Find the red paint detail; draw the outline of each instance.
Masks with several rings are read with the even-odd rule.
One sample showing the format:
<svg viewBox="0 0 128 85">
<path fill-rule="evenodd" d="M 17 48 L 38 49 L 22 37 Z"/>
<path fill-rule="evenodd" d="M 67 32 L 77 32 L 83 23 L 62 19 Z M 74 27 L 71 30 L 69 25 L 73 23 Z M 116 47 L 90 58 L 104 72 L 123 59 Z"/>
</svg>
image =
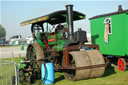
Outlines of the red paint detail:
<svg viewBox="0 0 128 85">
<path fill-rule="evenodd" d="M 46 40 L 43 41 L 46 43 L 47 47 L 49 47 L 48 42 L 47 44 Z"/>
<path fill-rule="evenodd" d="M 45 44 L 45 46 L 48 52 L 50 50 L 48 48 Z"/>
<path fill-rule="evenodd" d="M 48 42 L 52 42 L 56 40 L 54 39 L 49 39 Z"/>
<path fill-rule="evenodd" d="M 63 49 L 64 58 L 64 62 L 66 66 L 69 66 L 69 62 L 68 49 L 66 48 Z"/>
<path fill-rule="evenodd" d="M 118 61 L 118 69 L 119 71 L 123 71 L 124 69 L 124 63 L 122 59 L 120 58 Z"/>
<path fill-rule="evenodd" d="M 43 41 L 46 43 L 45 46 L 47 50 L 48 52 L 49 50 L 48 46 L 49 48 L 49 46 L 46 41 L 46 40 Z"/>
</svg>

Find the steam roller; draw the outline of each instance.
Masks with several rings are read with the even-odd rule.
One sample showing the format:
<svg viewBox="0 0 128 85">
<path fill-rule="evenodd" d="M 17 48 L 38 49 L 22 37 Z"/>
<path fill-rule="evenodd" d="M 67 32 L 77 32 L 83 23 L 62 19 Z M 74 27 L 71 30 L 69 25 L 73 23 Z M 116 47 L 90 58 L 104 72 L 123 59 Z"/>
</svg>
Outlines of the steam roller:
<svg viewBox="0 0 128 85">
<path fill-rule="evenodd" d="M 71 56 L 72 60 L 70 63 L 70 65 L 75 67 L 75 70 L 69 70 L 69 71 L 64 73 L 65 78 L 69 80 L 79 80 L 92 78 L 99 77 L 103 76 L 105 71 L 105 66 L 103 66 L 105 63 L 104 58 L 101 53 L 97 50 L 84 50 L 80 51 L 73 51 L 69 52 L 68 56 L 69 55 L 70 58 Z"/>
<path fill-rule="evenodd" d="M 73 11 L 73 5 L 66 5 L 66 10 L 62 10 L 51 13 L 34 19 L 25 21 L 21 23 L 21 26 L 32 24 L 31 26 L 31 30 L 34 41 L 30 44 L 28 45 L 26 53 L 27 54 L 25 59 L 21 59 L 21 61 L 18 68 L 21 73 L 20 77 L 22 80 L 29 79 L 29 81 L 39 75 L 40 78 L 41 72 L 41 65 L 45 63 L 49 63 L 49 62 L 54 64 L 54 70 L 57 71 L 64 72 L 64 77 L 69 80 L 78 80 L 92 78 L 96 77 L 100 77 L 104 75 L 105 67 L 105 63 L 104 58 L 100 52 L 99 51 L 99 46 L 94 44 L 86 44 L 86 42 L 88 42 L 86 33 L 87 32 L 78 27 L 78 30 L 74 32 L 74 24 L 73 26 L 74 21 L 85 19 L 86 15 L 82 13 L 77 11 Z M 23 75 L 21 74 L 26 74 L 26 73 L 30 76 Z"/>
</svg>

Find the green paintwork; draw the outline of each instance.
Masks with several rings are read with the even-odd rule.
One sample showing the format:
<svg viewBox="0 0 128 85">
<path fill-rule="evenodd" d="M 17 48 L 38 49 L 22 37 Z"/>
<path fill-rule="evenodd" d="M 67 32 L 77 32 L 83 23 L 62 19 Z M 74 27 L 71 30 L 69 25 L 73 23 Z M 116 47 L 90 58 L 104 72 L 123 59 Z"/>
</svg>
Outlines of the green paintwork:
<svg viewBox="0 0 128 85">
<path fill-rule="evenodd" d="M 57 51 L 62 51 L 63 50 L 63 46 L 66 41 L 67 43 L 67 40 L 58 40 L 57 42 L 57 46 L 53 47 L 56 48 Z"/>
<path fill-rule="evenodd" d="M 24 50 L 24 46 L 23 44 L 20 48 L 21 52 L 22 51 Z"/>
<path fill-rule="evenodd" d="M 99 44 L 101 53 L 103 54 L 114 55 L 124 56 L 126 53 L 128 56 L 128 11 L 127 13 L 123 13 L 109 16 L 102 17 L 93 19 L 90 20 L 91 28 L 91 32 L 92 44 Z M 104 22 L 105 18 L 111 18 L 112 34 L 109 35 L 109 43 L 104 42 L 104 38 L 105 26 Z"/>
<path fill-rule="evenodd" d="M 64 40 L 61 36 L 61 34 L 64 32 L 62 31 L 58 33 L 59 34 L 53 35 L 48 37 L 48 39 L 55 39 L 55 41 L 49 42 L 47 43 L 50 45 L 54 45 L 53 48 L 54 49 L 56 49 L 58 51 L 62 51 L 63 49 L 63 47 L 64 43 L 68 40 Z"/>
<path fill-rule="evenodd" d="M 40 38 L 40 32 L 38 32 L 37 37 L 37 38 L 36 42 L 42 46 L 44 50 L 46 49 L 44 44 L 45 43 L 41 41 Z"/>
<path fill-rule="evenodd" d="M 55 39 L 56 37 L 56 35 L 52 35 L 54 36 L 49 36 L 48 39 Z"/>
<path fill-rule="evenodd" d="M 57 51 L 62 51 L 63 50 L 63 46 L 66 41 L 67 43 L 67 40 L 64 40 L 62 37 L 62 33 L 64 32 L 59 32 L 56 36 L 57 40 L 56 44 L 57 42 L 57 46 L 53 47 L 56 48 Z"/>
<path fill-rule="evenodd" d="M 57 43 L 55 42 L 48 42 L 48 45 L 55 45 Z"/>
<path fill-rule="evenodd" d="M 23 63 L 22 63 L 25 59 L 24 58 L 20 58 L 19 61 L 19 63 L 17 65 L 18 69 L 24 69 L 27 65 Z"/>
<path fill-rule="evenodd" d="M 59 32 L 56 36 L 56 38 L 61 39 L 61 34 L 64 32 Z"/>
<path fill-rule="evenodd" d="M 56 43 L 56 41 L 52 41 L 53 42 L 48 42 L 48 45 L 55 45 Z M 54 36 L 49 36 L 48 39 L 55 39 L 56 40 L 56 35 L 52 35 Z"/>
<path fill-rule="evenodd" d="M 52 41 L 52 42 L 48 42 L 48 44 L 49 46 L 52 45 L 53 46 L 53 49 L 57 50 L 57 51 L 62 51 L 63 50 L 63 46 L 64 44 L 67 40 L 64 40 L 61 38 L 61 35 L 63 31 L 58 33 L 58 34 L 55 35 L 52 35 L 51 36 L 49 34 L 48 39 L 55 39 L 55 41 Z M 45 42 L 43 42 L 40 40 L 40 33 L 37 34 L 37 40 L 36 41 L 38 44 L 40 44 L 44 50 L 46 50 L 46 48 L 44 44 L 45 44 Z M 54 46 L 53 45 L 54 45 Z"/>
</svg>

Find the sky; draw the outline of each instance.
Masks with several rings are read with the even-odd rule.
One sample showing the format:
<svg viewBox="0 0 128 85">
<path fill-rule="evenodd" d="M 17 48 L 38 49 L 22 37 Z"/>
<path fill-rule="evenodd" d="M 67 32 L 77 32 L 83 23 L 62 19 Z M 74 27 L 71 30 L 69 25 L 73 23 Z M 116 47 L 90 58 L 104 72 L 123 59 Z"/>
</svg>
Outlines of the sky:
<svg viewBox="0 0 128 85">
<path fill-rule="evenodd" d="M 123 9 L 128 9 L 128 0 L 0 0 L 0 23 L 6 30 L 7 34 L 6 38 L 8 39 L 12 36 L 17 35 L 22 35 L 22 37 L 26 37 L 31 36 L 31 25 L 21 26 L 20 25 L 21 22 L 35 18 L 51 13 L 55 11 L 62 10 L 66 10 L 65 5 L 69 4 L 73 4 L 73 10 L 75 10 L 83 13 L 86 14 L 86 19 L 74 22 L 74 28 L 76 32 L 77 28 L 81 28 L 89 33 L 90 31 L 90 25 L 89 18 L 93 17 L 94 16 L 107 13 L 114 12 L 118 10 L 118 5 L 122 5 Z"/>
</svg>

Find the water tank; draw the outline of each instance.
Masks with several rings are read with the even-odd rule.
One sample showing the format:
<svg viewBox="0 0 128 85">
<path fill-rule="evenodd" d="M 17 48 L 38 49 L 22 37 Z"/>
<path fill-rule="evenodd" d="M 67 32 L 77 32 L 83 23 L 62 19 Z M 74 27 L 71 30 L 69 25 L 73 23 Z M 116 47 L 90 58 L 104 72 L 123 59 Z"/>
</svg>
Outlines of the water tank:
<svg viewBox="0 0 128 85">
<path fill-rule="evenodd" d="M 42 63 L 41 74 L 43 82 L 43 84 L 50 84 L 54 83 L 55 78 L 54 75 L 54 67 L 53 63 L 44 63 L 43 65 Z"/>
</svg>

